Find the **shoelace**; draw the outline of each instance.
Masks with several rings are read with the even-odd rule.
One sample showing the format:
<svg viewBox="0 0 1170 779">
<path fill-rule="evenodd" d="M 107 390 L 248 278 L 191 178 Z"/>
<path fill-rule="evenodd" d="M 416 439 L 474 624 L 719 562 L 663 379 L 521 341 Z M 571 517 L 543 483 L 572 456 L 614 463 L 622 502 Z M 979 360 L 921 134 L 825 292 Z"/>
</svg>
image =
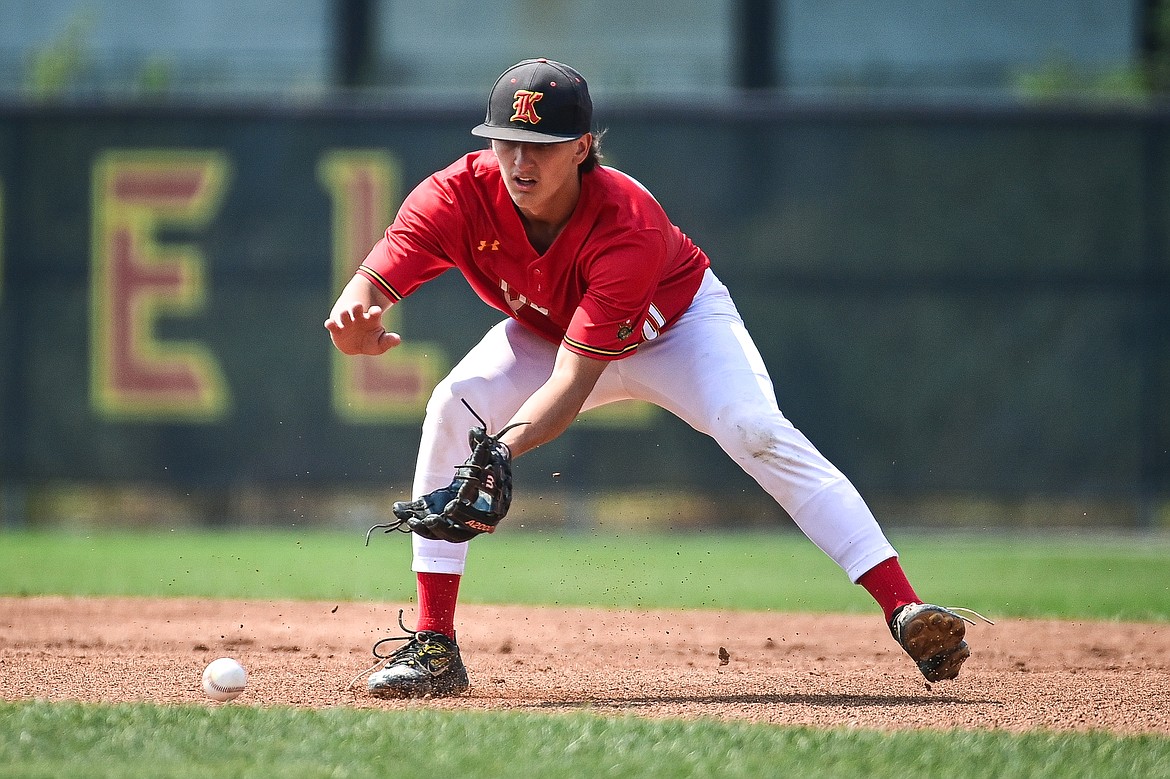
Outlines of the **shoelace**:
<svg viewBox="0 0 1170 779">
<path fill-rule="evenodd" d="M 961 607 L 957 607 L 945 606 L 946 610 L 953 612 L 967 623 L 973 625 L 978 623 L 958 612 L 966 612 L 974 615 L 989 625 L 995 625 L 995 622 L 976 611 L 972 609 Z"/>
<path fill-rule="evenodd" d="M 385 661 L 395 658 L 409 650 L 417 635 L 421 631 L 413 630 L 405 626 L 403 618 L 404 610 L 400 609 L 398 615 L 398 621 L 400 628 L 408 635 L 382 638 L 375 643 L 372 649 L 372 654 L 378 659 L 373 665 L 357 674 L 345 688 L 351 689 L 355 683 L 364 676 L 372 672 Z M 379 654 L 379 648 L 383 643 L 396 641 L 405 641 L 410 642 L 398 648 L 388 655 Z"/>
</svg>

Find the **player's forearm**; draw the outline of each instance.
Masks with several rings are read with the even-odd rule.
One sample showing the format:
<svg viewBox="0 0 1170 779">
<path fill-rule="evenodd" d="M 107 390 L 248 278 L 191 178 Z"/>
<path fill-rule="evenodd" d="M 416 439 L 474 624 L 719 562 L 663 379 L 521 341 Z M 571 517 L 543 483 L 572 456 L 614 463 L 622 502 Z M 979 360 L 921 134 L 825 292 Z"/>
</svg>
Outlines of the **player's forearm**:
<svg viewBox="0 0 1170 779">
<path fill-rule="evenodd" d="M 572 399 L 539 390 L 521 407 L 513 419 L 514 422 L 528 422 L 507 432 L 501 440 L 507 445 L 513 457 L 517 457 L 543 444 L 553 440 L 565 431 L 580 411 L 584 398 L 577 402 Z"/>
<path fill-rule="evenodd" d="M 553 372 L 548 381 L 529 397 L 509 423 L 528 422 L 505 433 L 501 440 L 508 446 L 514 457 L 555 439 L 566 430 L 579 413 L 605 367 L 606 363 L 574 354 L 562 348 L 557 357 Z"/>
</svg>

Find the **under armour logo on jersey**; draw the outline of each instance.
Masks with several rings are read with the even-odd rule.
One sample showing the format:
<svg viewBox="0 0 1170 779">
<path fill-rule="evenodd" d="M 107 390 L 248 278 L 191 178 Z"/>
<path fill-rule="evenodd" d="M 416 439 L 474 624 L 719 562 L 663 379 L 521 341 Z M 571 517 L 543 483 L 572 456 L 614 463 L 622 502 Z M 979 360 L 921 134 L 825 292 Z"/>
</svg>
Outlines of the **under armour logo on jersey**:
<svg viewBox="0 0 1170 779">
<path fill-rule="evenodd" d="M 514 114 L 510 117 L 510 121 L 520 121 L 535 125 L 541 121 L 541 117 L 536 113 L 535 104 L 543 98 L 543 93 L 527 90 L 518 90 L 514 95 L 515 99 L 513 104 Z"/>
<path fill-rule="evenodd" d="M 500 285 L 505 300 L 513 312 L 518 312 L 522 306 L 527 305 L 536 311 L 546 316 L 549 314 L 548 309 L 537 305 L 529 301 L 524 295 L 520 294 L 514 295 L 506 280 L 500 279 Z"/>
<path fill-rule="evenodd" d="M 482 252 L 486 250 L 495 251 L 499 251 L 500 240 L 494 240 L 490 241 L 484 240 L 480 240 L 477 250 Z"/>
</svg>

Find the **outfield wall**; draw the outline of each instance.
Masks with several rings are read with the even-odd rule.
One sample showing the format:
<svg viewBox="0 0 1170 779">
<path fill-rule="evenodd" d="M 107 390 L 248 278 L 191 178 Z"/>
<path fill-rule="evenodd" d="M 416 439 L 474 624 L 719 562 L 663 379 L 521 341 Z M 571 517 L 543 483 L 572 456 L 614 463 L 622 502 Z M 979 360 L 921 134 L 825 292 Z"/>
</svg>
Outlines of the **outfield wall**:
<svg viewBox="0 0 1170 779">
<path fill-rule="evenodd" d="M 648 185 L 683 229 L 705 248 L 734 294 L 772 372 L 783 409 L 870 497 L 960 495 L 1122 502 L 1135 523 L 1159 523 L 1170 488 L 1170 114 L 1156 112 L 690 103 L 616 106 L 600 114 L 608 160 Z M 453 274 L 446 275 L 394 311 L 406 345 L 382 360 L 339 358 L 321 325 L 341 285 L 379 235 L 406 191 L 426 175 L 479 144 L 466 130 L 480 119 L 481 106 L 412 104 L 387 107 L 0 107 L 0 482 L 10 497 L 47 484 L 130 484 L 181 491 L 408 488 L 422 405 L 433 382 L 498 318 Z M 588 491 L 606 488 L 753 494 L 757 489 L 713 445 L 663 413 L 631 405 L 587 420 L 519 464 L 528 482 Z"/>
</svg>

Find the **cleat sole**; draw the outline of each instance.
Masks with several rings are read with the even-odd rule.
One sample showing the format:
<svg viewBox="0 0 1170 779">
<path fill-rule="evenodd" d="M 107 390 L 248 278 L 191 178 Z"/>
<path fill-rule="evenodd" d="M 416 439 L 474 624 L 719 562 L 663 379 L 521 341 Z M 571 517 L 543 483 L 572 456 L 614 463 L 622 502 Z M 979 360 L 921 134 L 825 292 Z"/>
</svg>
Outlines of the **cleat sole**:
<svg viewBox="0 0 1170 779">
<path fill-rule="evenodd" d="M 964 620 L 956 614 L 939 608 L 924 609 L 901 626 L 899 641 L 907 653 L 915 662 L 925 678 L 932 682 L 954 679 L 958 676 L 962 665 L 970 657 L 970 650 L 964 639 L 966 627 Z"/>
</svg>

